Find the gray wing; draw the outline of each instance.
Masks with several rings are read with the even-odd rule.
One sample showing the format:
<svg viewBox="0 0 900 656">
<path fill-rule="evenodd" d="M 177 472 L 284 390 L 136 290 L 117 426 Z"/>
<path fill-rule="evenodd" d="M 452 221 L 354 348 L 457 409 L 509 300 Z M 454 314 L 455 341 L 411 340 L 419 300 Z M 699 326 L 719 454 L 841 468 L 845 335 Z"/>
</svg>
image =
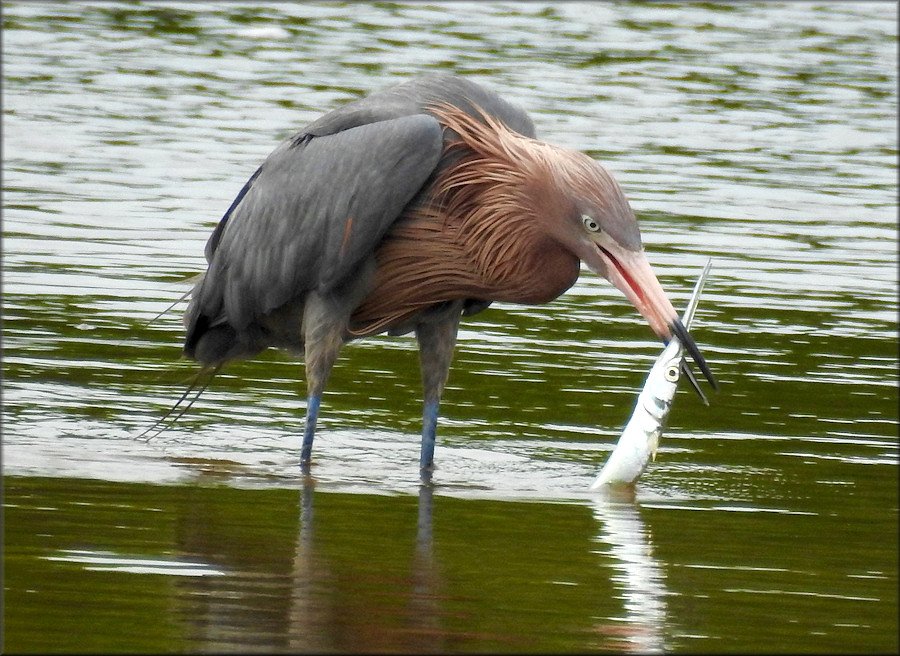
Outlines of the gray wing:
<svg viewBox="0 0 900 656">
<path fill-rule="evenodd" d="M 204 333 L 211 343 L 204 351 L 228 358 L 238 353 L 233 342 L 254 320 L 315 288 L 326 292 L 348 278 L 366 260 L 395 219 L 436 170 L 449 164 L 454 156 L 441 147 L 456 138 L 452 131 L 445 131 L 442 142 L 440 125 L 428 112 L 432 102 L 451 103 L 481 120 L 481 110 L 525 136 L 535 137 L 534 124 L 525 111 L 503 100 L 496 93 L 458 76 L 441 74 L 417 77 L 332 110 L 281 144 L 247 182 L 209 239 L 205 252 L 210 267 L 194 291 L 185 318 L 187 329 L 184 352 L 192 358 Z M 206 334 L 218 325 L 218 335 Z"/>
<path fill-rule="evenodd" d="M 464 110 L 476 118 L 480 118 L 476 107 L 503 123 L 512 130 L 531 138 L 536 136 L 533 122 L 524 110 L 502 99 L 498 94 L 463 77 L 450 74 L 434 74 L 416 77 L 337 108 L 307 126 L 300 134 L 318 136 L 332 133 L 355 126 L 402 116 L 426 113 L 430 104 L 436 102 L 448 103 Z"/>
<path fill-rule="evenodd" d="M 241 192 L 211 238 L 207 250 L 209 269 L 194 299 L 194 317 L 205 316 L 207 325 L 226 322 L 239 331 L 261 316 L 314 289 L 326 292 L 343 282 L 371 254 L 392 223 L 433 172 L 442 152 L 442 129 L 435 118 L 420 114 L 365 124 L 321 136 L 287 139 L 271 154 Z"/>
</svg>

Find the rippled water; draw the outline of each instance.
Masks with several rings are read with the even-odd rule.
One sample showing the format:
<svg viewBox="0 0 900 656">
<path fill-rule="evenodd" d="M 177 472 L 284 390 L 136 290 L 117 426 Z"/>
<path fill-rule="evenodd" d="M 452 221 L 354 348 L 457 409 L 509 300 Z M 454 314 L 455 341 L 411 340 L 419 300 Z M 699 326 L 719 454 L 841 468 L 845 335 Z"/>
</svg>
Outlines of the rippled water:
<svg viewBox="0 0 900 656">
<path fill-rule="evenodd" d="M 8 650 L 466 650 L 897 651 L 897 12 L 894 3 L 651 5 L 608 3 L 268 5 L 5 3 L 3 9 L 3 307 L 4 647 Z M 528 109 L 544 139 L 589 153 L 615 172 L 640 219 L 648 256 L 677 307 L 683 305 L 706 258 L 714 263 L 693 330 L 723 387 L 706 409 L 688 390 L 680 391 L 658 454 L 630 499 L 599 498 L 586 492 L 618 436 L 659 345 L 620 293 L 588 272 L 560 299 L 542 308 L 498 304 L 464 324 L 442 409 L 434 490 L 418 488 L 419 379 L 413 340 L 378 336 L 345 349 L 324 399 L 311 488 L 298 472 L 303 366 L 276 352 L 228 367 L 175 427 L 148 443 L 133 438 L 171 406 L 194 371 L 180 356 L 180 308 L 147 326 L 203 268 L 204 241 L 241 186 L 278 141 L 330 108 L 418 73 L 439 70 L 467 74 Z M 160 618 L 143 634 L 122 628 Z"/>
</svg>

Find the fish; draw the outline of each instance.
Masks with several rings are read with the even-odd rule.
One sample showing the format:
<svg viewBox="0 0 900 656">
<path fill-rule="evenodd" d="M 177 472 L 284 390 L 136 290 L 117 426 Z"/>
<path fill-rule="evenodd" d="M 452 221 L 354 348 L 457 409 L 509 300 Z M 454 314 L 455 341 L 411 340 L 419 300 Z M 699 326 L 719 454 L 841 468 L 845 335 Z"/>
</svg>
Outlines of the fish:
<svg viewBox="0 0 900 656">
<path fill-rule="evenodd" d="M 661 434 L 670 410 L 682 373 L 689 378 L 705 404 L 708 404 L 685 361 L 683 345 L 677 336 L 673 335 L 652 366 L 637 400 L 633 413 L 624 428 L 615 448 L 589 490 L 596 491 L 608 485 L 624 485 L 633 484 L 645 470 L 651 458 L 655 460 Z M 712 263 L 710 257 L 697 280 L 692 295 L 682 316 L 682 324 L 689 330 Z"/>
</svg>

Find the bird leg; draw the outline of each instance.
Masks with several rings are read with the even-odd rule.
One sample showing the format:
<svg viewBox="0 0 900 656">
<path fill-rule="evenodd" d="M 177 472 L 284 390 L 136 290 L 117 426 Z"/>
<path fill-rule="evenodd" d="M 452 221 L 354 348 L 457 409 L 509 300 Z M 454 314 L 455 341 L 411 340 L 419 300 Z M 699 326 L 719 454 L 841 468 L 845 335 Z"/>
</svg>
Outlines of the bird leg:
<svg viewBox="0 0 900 656">
<path fill-rule="evenodd" d="M 301 467 L 304 473 L 309 473 L 312 446 L 321 398 L 321 395 L 307 394 L 307 407 L 301 453 Z"/>
<path fill-rule="evenodd" d="M 438 321 L 419 324 L 416 328 L 416 335 L 420 350 L 420 361 L 424 391 L 423 422 L 420 461 L 420 472 L 424 479 L 433 468 L 433 459 L 440 399 L 448 376 L 460 320 L 460 312 L 456 312 Z"/>
<path fill-rule="evenodd" d="M 309 473 L 311 452 L 322 395 L 331 370 L 343 344 L 343 336 L 346 326 L 346 319 L 342 313 L 336 312 L 316 294 L 310 294 L 305 305 L 303 317 L 303 326 L 307 388 L 307 408 L 301 453 L 301 467 L 304 473 Z"/>
</svg>

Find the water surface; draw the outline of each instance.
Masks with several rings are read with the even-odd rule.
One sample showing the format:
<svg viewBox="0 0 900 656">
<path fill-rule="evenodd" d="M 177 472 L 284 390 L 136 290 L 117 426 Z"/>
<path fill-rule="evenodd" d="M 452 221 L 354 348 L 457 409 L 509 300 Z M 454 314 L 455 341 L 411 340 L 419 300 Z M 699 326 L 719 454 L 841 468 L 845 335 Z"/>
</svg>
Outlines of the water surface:
<svg viewBox="0 0 900 656">
<path fill-rule="evenodd" d="M 402 651 L 897 651 L 897 17 L 894 3 L 835 4 L 639 5 L 608 3 L 270 5 L 5 3 L 3 9 L 3 322 L 4 646 L 7 651 L 397 650 Z M 676 306 L 682 307 L 707 257 L 714 263 L 693 331 L 722 385 L 707 409 L 687 388 L 679 391 L 659 453 L 631 496 L 615 499 L 586 492 L 613 446 L 660 345 L 619 292 L 587 271 L 561 299 L 540 308 L 498 304 L 464 323 L 442 408 L 434 489 L 418 487 L 420 400 L 417 356 L 412 339 L 381 336 L 346 348 L 325 393 L 311 483 L 298 470 L 303 366 L 277 351 L 228 367 L 176 426 L 149 442 L 133 438 L 168 409 L 195 371 L 180 355 L 180 308 L 146 324 L 189 288 L 188 278 L 202 271 L 204 242 L 239 189 L 277 142 L 330 108 L 417 73 L 452 70 L 493 87 L 531 112 L 542 138 L 589 153 L 613 171 L 639 216 L 648 256 Z"/>
</svg>

